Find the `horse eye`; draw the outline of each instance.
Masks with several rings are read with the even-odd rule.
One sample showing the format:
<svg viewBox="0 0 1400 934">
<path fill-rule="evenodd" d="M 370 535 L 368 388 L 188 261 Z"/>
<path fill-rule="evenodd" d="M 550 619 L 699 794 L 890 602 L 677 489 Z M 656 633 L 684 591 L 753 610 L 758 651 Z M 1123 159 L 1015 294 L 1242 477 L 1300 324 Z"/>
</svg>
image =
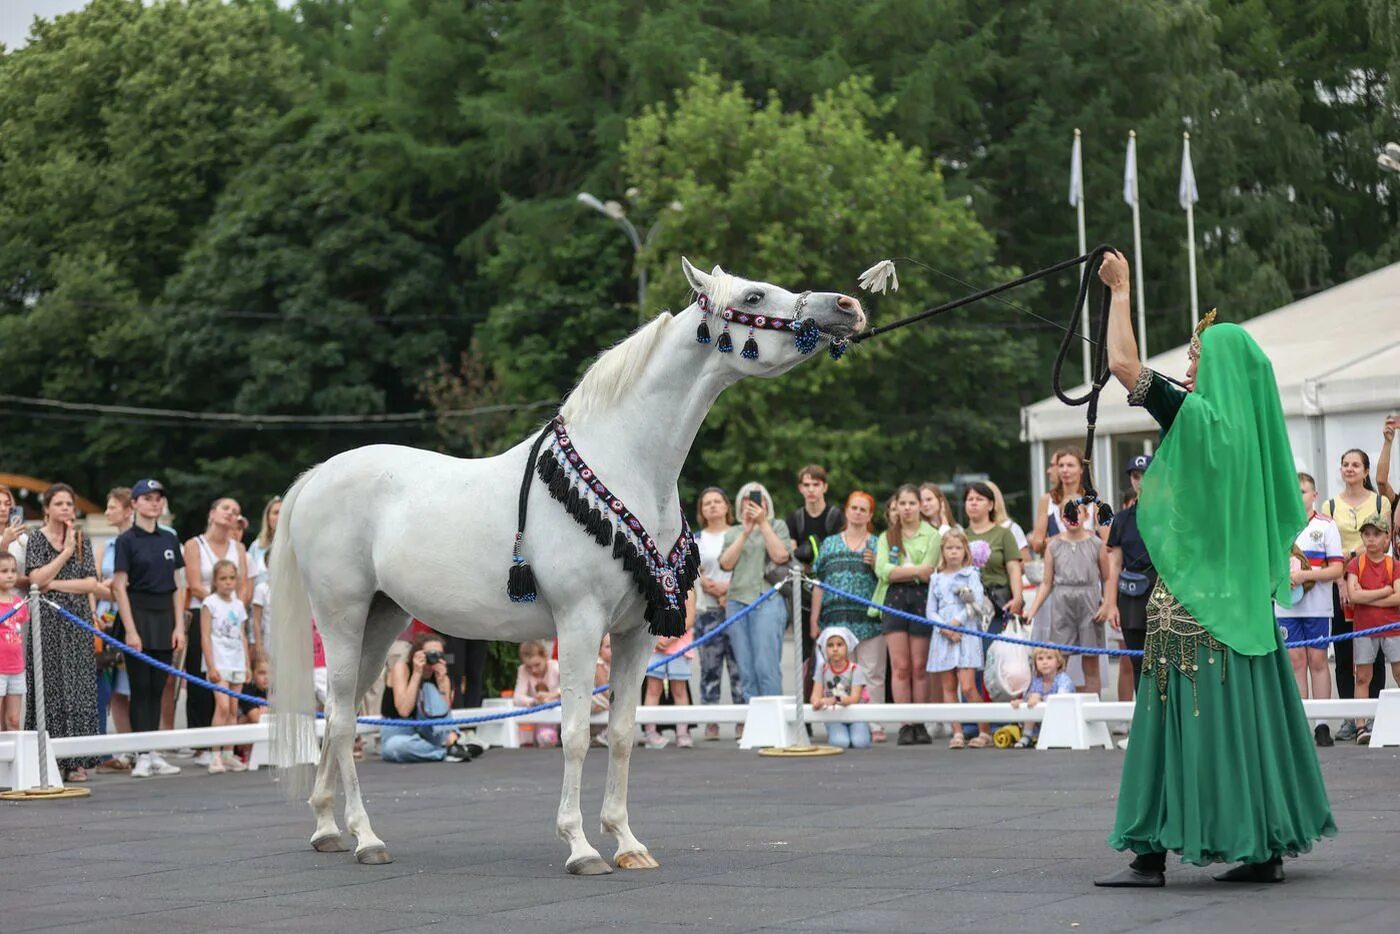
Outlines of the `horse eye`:
<svg viewBox="0 0 1400 934">
<path fill-rule="evenodd" d="M 756 305 L 764 298 L 763 293 L 759 292 L 750 293 L 746 298 L 745 302 L 750 305 Z"/>
</svg>

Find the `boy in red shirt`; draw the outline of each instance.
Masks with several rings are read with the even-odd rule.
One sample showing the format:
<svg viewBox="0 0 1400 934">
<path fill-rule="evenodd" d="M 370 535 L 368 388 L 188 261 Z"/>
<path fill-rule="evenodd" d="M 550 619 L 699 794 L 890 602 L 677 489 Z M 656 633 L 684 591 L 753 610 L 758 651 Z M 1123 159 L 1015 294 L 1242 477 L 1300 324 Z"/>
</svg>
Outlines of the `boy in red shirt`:
<svg viewBox="0 0 1400 934">
<path fill-rule="evenodd" d="M 1375 515 L 1363 521 L 1360 531 L 1365 551 L 1347 565 L 1347 577 L 1350 599 L 1355 607 L 1355 632 L 1360 633 L 1400 623 L 1400 570 L 1395 559 L 1385 553 L 1390 537 L 1390 523 L 1383 515 Z M 1367 698 L 1374 663 L 1380 651 L 1390 663 L 1396 679 L 1400 682 L 1400 628 L 1392 628 L 1372 636 L 1358 636 L 1354 641 L 1355 698 Z M 1370 731 L 1359 720 L 1357 742 L 1363 746 L 1369 743 Z"/>
</svg>

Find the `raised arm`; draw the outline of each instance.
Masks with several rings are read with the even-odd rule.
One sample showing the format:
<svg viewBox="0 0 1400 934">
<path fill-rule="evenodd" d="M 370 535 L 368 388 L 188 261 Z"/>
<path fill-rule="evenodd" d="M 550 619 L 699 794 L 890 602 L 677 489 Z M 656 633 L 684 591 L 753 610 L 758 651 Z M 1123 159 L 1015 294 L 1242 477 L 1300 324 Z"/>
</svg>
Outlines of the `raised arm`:
<svg viewBox="0 0 1400 934">
<path fill-rule="evenodd" d="M 1115 251 L 1104 256 L 1098 275 L 1111 292 L 1111 301 L 1108 330 L 1108 360 L 1110 370 L 1115 378 L 1126 388 L 1131 391 L 1139 378 L 1142 368 L 1131 318 L 1131 295 L 1129 266 L 1122 254 Z"/>
<path fill-rule="evenodd" d="M 1383 444 L 1376 465 L 1376 481 L 1378 489 L 1387 499 L 1393 502 L 1396 497 L 1396 491 L 1389 481 L 1391 466 L 1392 447 L 1396 428 L 1388 416 L 1383 431 Z"/>
</svg>

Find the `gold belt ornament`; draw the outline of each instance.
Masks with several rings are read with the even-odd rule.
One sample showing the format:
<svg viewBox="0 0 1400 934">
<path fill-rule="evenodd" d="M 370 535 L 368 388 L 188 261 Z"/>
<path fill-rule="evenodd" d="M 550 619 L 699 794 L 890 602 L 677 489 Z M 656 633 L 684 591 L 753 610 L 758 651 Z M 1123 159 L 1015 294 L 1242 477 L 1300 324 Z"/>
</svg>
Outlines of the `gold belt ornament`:
<svg viewBox="0 0 1400 934">
<path fill-rule="evenodd" d="M 1172 670 L 1192 683 L 1193 715 L 1200 716 L 1196 701 L 1196 676 L 1199 671 L 1199 650 L 1203 643 L 1208 649 L 1207 664 L 1216 665 L 1219 657 L 1220 677 L 1222 684 L 1226 676 L 1227 647 L 1201 627 L 1170 591 L 1160 576 L 1150 596 L 1147 608 L 1147 631 L 1144 648 L 1143 670 L 1154 675 L 1160 700 L 1165 702 L 1168 677 Z"/>
</svg>

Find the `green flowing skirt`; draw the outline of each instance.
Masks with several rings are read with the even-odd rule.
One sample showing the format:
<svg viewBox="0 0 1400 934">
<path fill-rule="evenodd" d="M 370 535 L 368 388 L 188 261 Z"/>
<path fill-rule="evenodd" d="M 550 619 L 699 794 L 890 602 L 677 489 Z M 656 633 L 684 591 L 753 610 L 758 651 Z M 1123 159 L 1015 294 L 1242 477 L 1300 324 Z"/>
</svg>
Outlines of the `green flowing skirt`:
<svg viewBox="0 0 1400 934">
<path fill-rule="evenodd" d="M 1277 650 L 1262 656 L 1240 655 L 1212 638 L 1189 617 L 1161 583 L 1153 594 L 1144 664 L 1120 786 L 1115 824 L 1107 842 L 1114 848 L 1140 854 L 1176 851 L 1186 863 L 1258 862 L 1308 851 L 1316 839 L 1337 834 L 1313 741 L 1281 635 Z"/>
</svg>

